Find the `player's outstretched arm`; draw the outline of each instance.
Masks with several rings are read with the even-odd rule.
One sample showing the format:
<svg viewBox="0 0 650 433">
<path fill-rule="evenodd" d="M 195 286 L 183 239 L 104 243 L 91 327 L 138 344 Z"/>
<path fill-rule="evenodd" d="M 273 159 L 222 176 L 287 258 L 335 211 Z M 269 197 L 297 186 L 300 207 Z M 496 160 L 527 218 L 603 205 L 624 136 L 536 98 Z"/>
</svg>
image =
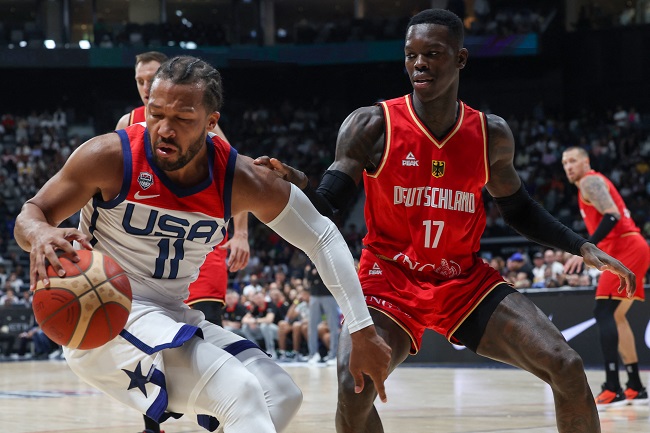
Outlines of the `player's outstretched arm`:
<svg viewBox="0 0 650 433">
<path fill-rule="evenodd" d="M 498 116 L 490 115 L 489 120 L 490 163 L 491 177 L 485 187 L 493 197 L 506 223 L 526 238 L 537 243 L 566 251 L 583 257 L 586 264 L 604 270 L 609 270 L 618 275 L 628 294 L 636 292 L 636 280 L 631 272 L 617 260 L 608 255 L 561 223 L 545 209 L 529 196 L 514 168 L 514 140 L 511 130 L 505 121 Z"/>
<path fill-rule="evenodd" d="M 34 197 L 26 202 L 16 220 L 14 235 L 21 248 L 30 252 L 30 282 L 32 290 L 40 279 L 45 285 L 49 285 L 45 265 L 47 260 L 61 277 L 65 274 L 56 254 L 57 251 L 71 252 L 76 257 L 70 242 L 76 240 L 86 249 L 92 248 L 84 234 L 77 229 L 56 227 L 64 220 L 75 213 L 97 193 L 102 193 L 106 199 L 114 198 L 118 193 L 121 186 L 122 170 L 122 155 L 118 134 L 111 133 L 91 139 L 78 148 L 70 157 L 62 169 L 47 182 Z"/>
<path fill-rule="evenodd" d="M 232 212 L 249 211 L 290 243 L 304 251 L 315 264 L 324 283 L 335 298 L 342 310 L 353 341 L 350 369 L 359 390 L 363 388 L 363 374 L 370 376 L 382 400 L 386 400 L 384 382 L 388 374 L 391 355 L 391 349 L 375 331 L 360 285 L 352 256 L 342 236 L 334 224 L 318 212 L 303 193 L 295 186 L 284 181 L 267 168 L 254 165 L 251 159 L 240 155 L 238 159 L 233 190 Z"/>
</svg>

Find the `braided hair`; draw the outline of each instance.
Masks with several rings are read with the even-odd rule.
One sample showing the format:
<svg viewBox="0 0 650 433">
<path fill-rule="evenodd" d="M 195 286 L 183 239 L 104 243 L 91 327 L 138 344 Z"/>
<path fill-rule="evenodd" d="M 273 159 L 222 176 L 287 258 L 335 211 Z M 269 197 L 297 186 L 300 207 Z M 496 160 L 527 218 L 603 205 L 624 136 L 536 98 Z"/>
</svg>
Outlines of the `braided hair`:
<svg viewBox="0 0 650 433">
<path fill-rule="evenodd" d="M 221 76 L 217 69 L 213 67 L 206 62 L 198 58 L 190 56 L 178 56 L 165 61 L 160 67 L 154 77 L 154 81 L 162 79 L 170 81 L 175 84 L 186 84 L 190 85 L 195 84 L 201 85 L 204 89 L 203 104 L 209 112 L 219 111 L 223 103 L 223 90 Z"/>
</svg>

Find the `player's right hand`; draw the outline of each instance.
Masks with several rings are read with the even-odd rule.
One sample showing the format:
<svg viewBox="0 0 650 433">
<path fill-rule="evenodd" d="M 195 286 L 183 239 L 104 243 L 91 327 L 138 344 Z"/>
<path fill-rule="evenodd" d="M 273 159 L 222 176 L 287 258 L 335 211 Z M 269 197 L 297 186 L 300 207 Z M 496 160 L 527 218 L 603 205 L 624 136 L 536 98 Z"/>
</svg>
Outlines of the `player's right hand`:
<svg viewBox="0 0 650 433">
<path fill-rule="evenodd" d="M 35 231 L 36 235 L 30 242 L 30 290 L 35 290 L 38 281 L 42 281 L 45 287 L 49 287 L 50 283 L 46 269 L 48 262 L 56 272 L 59 277 L 65 277 L 65 271 L 58 258 L 57 252 L 72 253 L 72 261 L 78 261 L 79 259 L 71 243 L 73 241 L 77 241 L 85 249 L 92 250 L 92 246 L 84 233 L 77 229 L 71 228 L 59 228 L 49 227 Z"/>
<path fill-rule="evenodd" d="M 628 298 L 632 298 L 636 291 L 637 284 L 636 279 L 636 275 L 622 263 L 618 260 L 602 251 L 590 242 L 586 242 L 580 249 L 585 264 L 601 271 L 609 271 L 619 276 L 620 284 L 617 293 L 621 293 L 625 290 Z"/>
<path fill-rule="evenodd" d="M 280 160 L 265 155 L 257 158 L 253 161 L 255 165 L 265 166 L 275 172 L 278 176 L 302 189 L 304 189 L 308 184 L 308 177 L 301 171 L 281 162 Z"/>
<path fill-rule="evenodd" d="M 350 334 L 352 341 L 352 347 L 349 360 L 349 370 L 354 379 L 355 385 L 355 393 L 362 393 L 364 386 L 364 381 L 363 374 L 368 375 L 372 380 L 382 402 L 387 402 L 385 387 L 384 383 L 389 374 L 392 350 L 390 346 L 377 334 L 374 325 L 372 325 Z"/>
</svg>

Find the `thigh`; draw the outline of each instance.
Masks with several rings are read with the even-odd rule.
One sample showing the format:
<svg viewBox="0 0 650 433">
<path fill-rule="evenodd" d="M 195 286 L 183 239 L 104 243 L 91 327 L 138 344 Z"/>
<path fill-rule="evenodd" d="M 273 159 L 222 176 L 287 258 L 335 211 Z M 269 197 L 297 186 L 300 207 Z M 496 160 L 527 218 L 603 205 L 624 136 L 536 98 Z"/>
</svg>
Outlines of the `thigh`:
<svg viewBox="0 0 650 433">
<path fill-rule="evenodd" d="M 503 298 L 491 316 L 479 344 L 477 351 L 480 355 L 524 369 L 538 375 L 542 371 L 547 370 L 553 359 L 572 350 L 558 329 L 532 301 L 519 292 L 515 292 Z"/>
</svg>

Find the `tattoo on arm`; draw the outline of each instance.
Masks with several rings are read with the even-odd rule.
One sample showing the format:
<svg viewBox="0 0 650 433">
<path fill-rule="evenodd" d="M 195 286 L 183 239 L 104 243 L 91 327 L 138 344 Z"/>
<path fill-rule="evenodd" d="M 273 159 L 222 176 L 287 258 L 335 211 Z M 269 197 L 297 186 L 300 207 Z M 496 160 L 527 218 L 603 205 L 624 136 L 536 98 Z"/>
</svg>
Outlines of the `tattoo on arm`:
<svg viewBox="0 0 650 433">
<path fill-rule="evenodd" d="M 611 196 L 608 188 L 604 181 L 599 176 L 585 176 L 580 183 L 580 188 L 583 195 L 601 214 L 610 213 L 621 216 Z"/>
</svg>

